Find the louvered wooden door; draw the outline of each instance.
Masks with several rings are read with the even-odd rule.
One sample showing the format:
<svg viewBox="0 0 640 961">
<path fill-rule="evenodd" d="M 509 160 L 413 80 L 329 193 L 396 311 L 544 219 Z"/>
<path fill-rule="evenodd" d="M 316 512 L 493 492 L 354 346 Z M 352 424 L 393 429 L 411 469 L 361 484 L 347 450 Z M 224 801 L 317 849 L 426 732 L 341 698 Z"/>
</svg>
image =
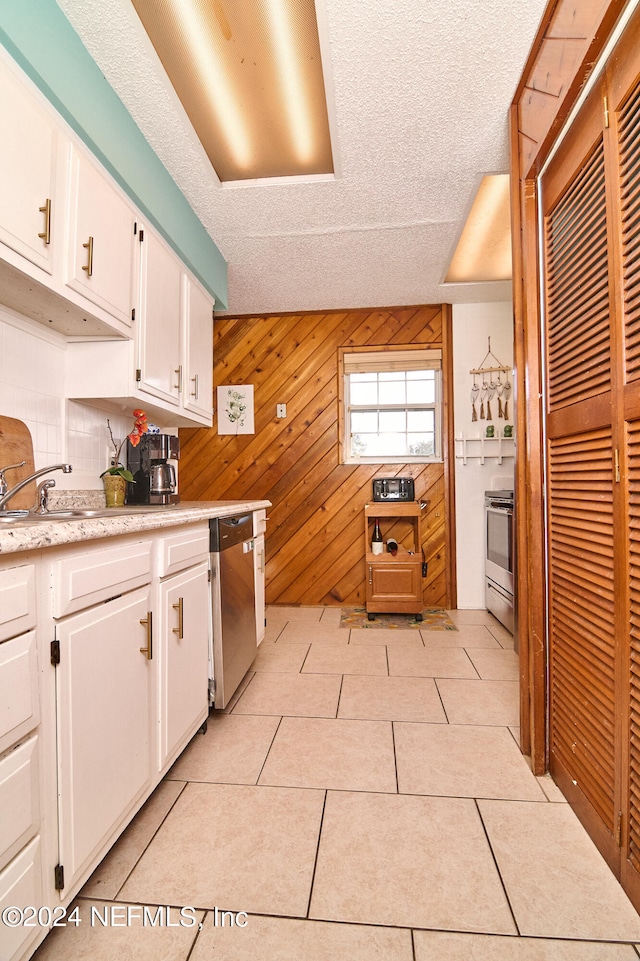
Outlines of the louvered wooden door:
<svg viewBox="0 0 640 961">
<path fill-rule="evenodd" d="M 556 160 L 543 180 L 547 375 L 549 632 L 549 749 L 551 770 L 612 865 L 617 870 L 616 821 L 620 805 L 621 781 L 617 763 L 615 607 L 614 574 L 616 552 L 613 499 L 611 389 L 612 362 L 605 159 L 601 114 L 602 91 L 597 90 L 584 110 L 567 149 Z"/>
<path fill-rule="evenodd" d="M 640 909 L 640 266 L 640 57 L 630 36 L 620 47 L 540 182 L 543 218 L 547 455 L 549 699 L 549 754 L 551 771 L 615 873 Z"/>
<path fill-rule="evenodd" d="M 625 724 L 622 758 L 623 773 L 622 882 L 640 910 L 640 57 L 637 40 L 640 24 L 640 12 L 619 47 L 609 73 L 608 95 L 612 108 L 611 145 L 612 195 L 615 199 L 617 272 L 619 279 L 619 348 L 622 384 L 615 405 L 618 417 L 622 419 L 622 496 L 619 522 L 626 538 L 620 588 L 624 611 L 620 634 Z"/>
</svg>

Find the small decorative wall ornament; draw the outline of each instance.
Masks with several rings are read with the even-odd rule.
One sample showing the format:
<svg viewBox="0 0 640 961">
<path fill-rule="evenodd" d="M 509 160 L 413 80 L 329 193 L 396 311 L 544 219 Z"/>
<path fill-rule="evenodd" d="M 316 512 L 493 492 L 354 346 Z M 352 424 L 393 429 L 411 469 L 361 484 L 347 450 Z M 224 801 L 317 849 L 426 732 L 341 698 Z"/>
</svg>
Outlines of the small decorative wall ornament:
<svg viewBox="0 0 640 961">
<path fill-rule="evenodd" d="M 253 385 L 226 385 L 217 388 L 218 434 L 255 434 Z"/>
<path fill-rule="evenodd" d="M 476 404 L 480 391 L 480 389 L 475 380 L 475 375 L 474 380 L 473 386 L 471 392 L 472 416 L 472 421 L 477 421 L 478 417 L 476 408 Z"/>
<path fill-rule="evenodd" d="M 497 397 L 497 418 L 508 420 L 508 401 L 511 395 L 512 388 L 509 378 L 511 368 L 503 365 L 491 351 L 490 338 L 488 338 L 488 351 L 480 365 L 476 368 L 469 370 L 474 379 L 471 391 L 472 421 L 476 421 L 479 417 L 476 408 L 477 399 L 481 400 L 479 416 L 481 420 L 493 421 L 491 402 Z M 476 378 L 483 378 L 479 387 Z"/>
</svg>

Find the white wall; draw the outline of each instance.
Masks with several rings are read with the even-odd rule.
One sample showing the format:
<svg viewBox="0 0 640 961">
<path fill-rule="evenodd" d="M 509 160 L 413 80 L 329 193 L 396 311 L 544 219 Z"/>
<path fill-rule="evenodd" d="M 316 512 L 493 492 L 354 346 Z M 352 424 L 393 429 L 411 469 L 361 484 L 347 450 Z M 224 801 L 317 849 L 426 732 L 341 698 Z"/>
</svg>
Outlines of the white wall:
<svg viewBox="0 0 640 961">
<path fill-rule="evenodd" d="M 99 474 L 108 466 L 109 442 L 106 420 L 109 416 L 115 438 L 120 438 L 131 429 L 134 419 L 64 399 L 64 366 L 65 342 L 61 336 L 0 307 L 0 414 L 21 420 L 27 424 L 33 439 L 35 469 L 63 462 L 70 462 L 74 471 L 67 476 L 58 471 L 54 476 L 58 488 L 70 490 L 103 489 Z M 11 485 L 11 475 L 7 474 L 7 481 Z"/>
<path fill-rule="evenodd" d="M 454 413 L 454 436 L 479 437 L 483 435 L 488 422 L 482 420 L 472 421 L 471 394 L 473 379 L 469 371 L 480 366 L 488 350 L 488 337 L 491 341 L 491 352 L 506 366 L 513 365 L 513 329 L 512 306 L 510 302 L 453 305 Z M 484 490 L 513 487 L 514 463 L 512 458 L 503 460 L 501 465 L 494 459 L 486 458 L 483 466 L 478 459 L 468 459 L 465 466 L 460 457 L 455 458 L 457 581 L 458 607 L 465 609 L 484 608 Z M 497 420 L 497 403 L 492 411 L 496 430 L 502 431 L 505 423 L 513 424 L 513 395 L 509 402 L 509 421 Z"/>
</svg>

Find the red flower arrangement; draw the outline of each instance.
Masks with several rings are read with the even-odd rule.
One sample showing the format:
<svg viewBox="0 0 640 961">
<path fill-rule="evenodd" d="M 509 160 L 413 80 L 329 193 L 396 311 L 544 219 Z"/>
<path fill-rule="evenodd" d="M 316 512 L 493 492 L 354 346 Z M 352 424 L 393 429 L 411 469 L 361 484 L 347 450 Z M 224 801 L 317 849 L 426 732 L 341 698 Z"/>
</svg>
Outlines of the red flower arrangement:
<svg viewBox="0 0 640 961">
<path fill-rule="evenodd" d="M 135 483 L 132 473 L 120 463 L 120 455 L 125 442 L 128 438 L 133 447 L 138 446 L 142 435 L 148 432 L 148 425 L 147 418 L 145 411 L 138 408 L 132 412 L 135 419 L 133 429 L 118 445 L 114 438 L 109 419 L 107 419 L 107 425 L 112 444 L 115 452 L 112 465 L 99 476 L 103 477 L 106 475 L 118 475 L 124 477 L 129 482 Z"/>
</svg>

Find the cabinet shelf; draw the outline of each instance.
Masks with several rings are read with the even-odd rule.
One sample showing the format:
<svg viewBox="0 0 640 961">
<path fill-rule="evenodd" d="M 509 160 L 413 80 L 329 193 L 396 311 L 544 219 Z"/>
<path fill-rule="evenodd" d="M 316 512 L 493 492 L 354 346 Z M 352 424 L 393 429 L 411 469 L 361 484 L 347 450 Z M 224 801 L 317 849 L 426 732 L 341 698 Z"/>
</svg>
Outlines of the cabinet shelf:
<svg viewBox="0 0 640 961">
<path fill-rule="evenodd" d="M 484 464 L 486 459 L 496 459 L 498 464 L 502 463 L 505 458 L 514 458 L 514 437 L 507 438 L 502 436 L 490 438 L 486 437 L 480 437 L 468 438 L 463 435 L 455 437 L 455 453 L 456 459 L 461 459 L 465 466 L 469 459 L 480 460 L 480 464 Z"/>
</svg>

